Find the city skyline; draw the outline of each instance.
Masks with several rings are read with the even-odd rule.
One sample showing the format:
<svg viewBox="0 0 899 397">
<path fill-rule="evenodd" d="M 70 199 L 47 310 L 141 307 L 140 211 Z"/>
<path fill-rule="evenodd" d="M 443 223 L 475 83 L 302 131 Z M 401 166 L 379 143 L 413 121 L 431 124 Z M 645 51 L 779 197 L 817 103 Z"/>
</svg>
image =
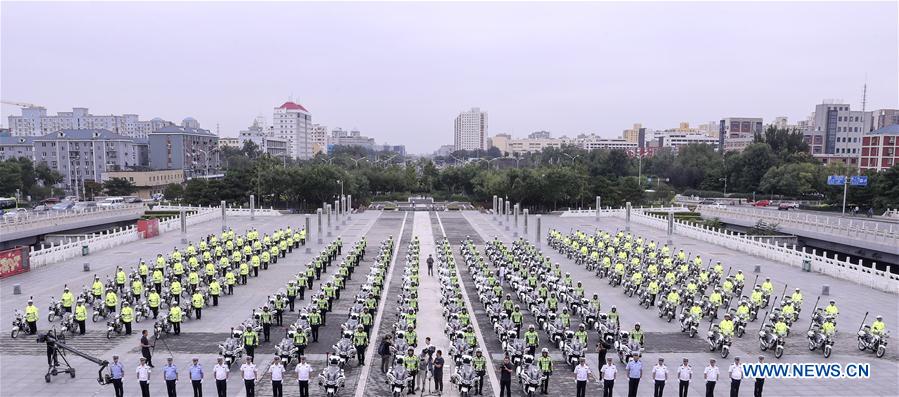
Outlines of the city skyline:
<svg viewBox="0 0 899 397">
<path fill-rule="evenodd" d="M 186 114 L 195 117 L 206 128 L 234 138 L 254 118 L 291 99 L 310 110 L 318 124 L 356 127 L 381 143 L 405 144 L 411 153 L 430 153 L 442 144 L 452 143 L 453 119 L 462 110 L 477 107 L 491 114 L 489 137 L 501 132 L 520 137 L 537 130 L 550 130 L 555 136 L 591 133 L 612 139 L 636 122 L 650 128 L 666 128 L 687 120 L 693 125 L 728 117 L 762 117 L 766 124 L 783 115 L 793 122 L 805 119 L 823 99 L 838 98 L 861 110 L 862 88 L 867 79 L 867 110 L 897 107 L 896 3 L 600 4 L 393 4 L 363 5 L 298 3 L 266 4 L 248 9 L 229 4 L 2 4 L 2 99 L 45 105 L 49 114 L 85 106 L 98 115 L 136 113 L 143 119 L 181 120 Z M 230 23 L 210 24 L 203 31 L 195 29 L 197 20 L 247 23 L 252 29 L 228 30 Z M 765 28 L 750 30 L 720 15 L 738 15 Z M 113 56 L 99 49 L 130 47 L 134 57 Z M 303 49 L 301 57 L 277 52 L 292 45 Z M 60 42 L 50 27 L 70 32 L 69 40 Z M 3 105 L 3 122 L 20 108 Z M 824 51 L 836 53 L 825 67 L 819 62 Z M 477 56 L 477 65 L 457 60 Z M 538 14 L 542 19 L 537 29 L 531 23 Z M 303 23 L 288 23 L 293 15 Z"/>
</svg>

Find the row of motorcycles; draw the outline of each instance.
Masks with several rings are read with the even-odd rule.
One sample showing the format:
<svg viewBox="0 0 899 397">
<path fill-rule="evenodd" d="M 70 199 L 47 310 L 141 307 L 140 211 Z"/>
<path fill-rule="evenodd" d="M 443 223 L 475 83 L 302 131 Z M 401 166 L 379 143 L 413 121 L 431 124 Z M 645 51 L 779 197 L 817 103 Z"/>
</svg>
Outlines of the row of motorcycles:
<svg viewBox="0 0 899 397">
<path fill-rule="evenodd" d="M 472 392 L 479 389 L 484 372 L 479 373 L 473 366 L 473 358 L 477 344 L 476 337 L 473 331 L 470 313 L 466 305 L 460 285 L 459 274 L 448 238 L 437 243 L 437 273 L 441 288 L 441 297 L 440 301 L 443 308 L 443 316 L 446 322 L 445 332 L 451 343 L 449 354 L 454 363 L 454 371 L 451 377 L 451 383 L 456 384 L 460 397 L 467 397 L 473 394 Z"/>
<path fill-rule="evenodd" d="M 400 292 L 397 296 L 398 311 L 393 326 L 392 331 L 394 338 L 391 346 L 392 364 L 386 374 L 387 382 L 394 397 L 398 397 L 406 393 L 414 393 L 416 386 L 416 379 L 419 367 L 419 357 L 414 354 L 414 350 L 417 346 L 417 339 L 416 328 L 418 308 L 418 298 L 420 263 L 420 239 L 415 235 L 407 248 L 402 277 L 402 283 Z"/>
</svg>

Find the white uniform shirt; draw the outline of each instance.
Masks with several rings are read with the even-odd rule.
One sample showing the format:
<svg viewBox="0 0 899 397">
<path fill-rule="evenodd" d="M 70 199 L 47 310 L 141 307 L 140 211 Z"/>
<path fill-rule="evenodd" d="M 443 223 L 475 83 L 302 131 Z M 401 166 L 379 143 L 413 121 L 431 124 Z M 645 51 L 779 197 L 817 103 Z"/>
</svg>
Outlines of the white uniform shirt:
<svg viewBox="0 0 899 397">
<path fill-rule="evenodd" d="M 274 364 L 269 367 L 267 372 L 271 373 L 271 381 L 283 381 L 283 373 L 285 369 L 283 365 L 279 364 L 275 365 Z"/>
<path fill-rule="evenodd" d="M 256 367 L 254 364 L 250 363 L 251 364 L 243 364 L 240 369 L 241 369 L 244 381 L 245 380 L 255 380 L 256 378 Z"/>
<path fill-rule="evenodd" d="M 614 380 L 617 375 L 617 366 L 613 364 L 605 364 L 601 369 L 602 376 L 604 380 Z"/>
<path fill-rule="evenodd" d="M 590 368 L 585 364 L 579 364 L 574 371 L 576 375 L 576 381 L 587 381 L 589 376 L 592 372 Z"/>
<path fill-rule="evenodd" d="M 654 366 L 652 371 L 654 380 L 666 380 L 666 376 L 668 372 L 667 366 L 663 365 L 658 365 L 658 364 Z"/>
<path fill-rule="evenodd" d="M 151 372 L 152 372 L 149 366 L 145 364 L 143 365 L 139 365 L 136 369 L 136 373 L 139 381 L 149 381 L 149 377 Z"/>
<path fill-rule="evenodd" d="M 213 369 L 214 376 L 216 380 L 226 380 L 228 376 L 230 370 L 229 369 L 226 365 L 222 364 L 216 364 Z"/>
<path fill-rule="evenodd" d="M 683 365 L 678 368 L 678 379 L 682 381 L 687 381 L 691 380 L 692 374 L 692 368 L 687 365 Z"/>
<path fill-rule="evenodd" d="M 742 370 L 742 366 L 737 364 L 731 364 L 728 371 L 731 379 L 736 380 L 742 380 L 743 376 Z"/>
<path fill-rule="evenodd" d="M 296 366 L 295 370 L 300 381 L 308 381 L 313 368 L 307 363 L 301 363 Z"/>
<path fill-rule="evenodd" d="M 713 367 L 714 366 L 706 366 L 704 372 L 706 381 L 710 381 L 714 382 L 718 380 L 718 378 L 720 371 L 718 367 L 717 366 Z"/>
</svg>

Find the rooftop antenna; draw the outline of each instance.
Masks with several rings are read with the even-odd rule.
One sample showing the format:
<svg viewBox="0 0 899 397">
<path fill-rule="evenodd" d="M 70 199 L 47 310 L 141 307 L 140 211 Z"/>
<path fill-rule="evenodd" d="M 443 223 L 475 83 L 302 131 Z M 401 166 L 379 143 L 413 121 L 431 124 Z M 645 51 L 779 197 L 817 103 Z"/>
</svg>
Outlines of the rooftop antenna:
<svg viewBox="0 0 899 397">
<path fill-rule="evenodd" d="M 862 105 L 862 111 L 864 112 L 866 109 L 866 100 L 867 80 L 867 72 L 865 75 L 865 82 L 863 86 L 863 90 Z"/>
</svg>

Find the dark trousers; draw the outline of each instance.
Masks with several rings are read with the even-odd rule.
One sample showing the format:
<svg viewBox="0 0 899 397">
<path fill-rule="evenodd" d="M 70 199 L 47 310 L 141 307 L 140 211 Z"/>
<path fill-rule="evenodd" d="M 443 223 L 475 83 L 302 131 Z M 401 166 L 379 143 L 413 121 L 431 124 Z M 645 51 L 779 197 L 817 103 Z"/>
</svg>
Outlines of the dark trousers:
<svg viewBox="0 0 899 397">
<path fill-rule="evenodd" d="M 139 381 L 141 392 L 142 397 L 150 397 L 149 386 L 149 382 L 147 381 Z"/>
<path fill-rule="evenodd" d="M 549 373 L 547 372 L 543 372 L 544 378 L 544 379 L 541 383 L 541 391 L 543 394 L 547 394 L 548 392 Z"/>
<path fill-rule="evenodd" d="M 116 397 L 123 397 L 124 395 L 122 379 L 120 378 L 118 379 L 112 379 L 112 384 L 114 389 L 114 393 Z"/>
<path fill-rule="evenodd" d="M 443 390 L 443 374 L 442 369 L 438 370 L 434 370 L 432 373 L 433 375 L 434 385 L 434 390 L 442 392 Z"/>
<path fill-rule="evenodd" d="M 318 340 L 318 335 L 319 325 L 311 325 L 312 340 L 313 342 L 317 342 Z"/>
<path fill-rule="evenodd" d="M 86 324 L 85 326 L 85 321 L 76 321 L 76 322 L 78 326 L 80 336 L 85 334 L 85 330 Z"/>
<path fill-rule="evenodd" d="M 195 308 L 195 315 L 197 320 L 201 320 L 202 310 L 201 308 Z"/>
<path fill-rule="evenodd" d="M 679 380 L 679 391 L 678 396 L 681 397 L 686 397 L 689 389 L 689 381 L 685 381 L 681 380 L 680 382 Z"/>
<path fill-rule="evenodd" d="M 294 312 L 295 310 L 295 302 L 296 296 L 291 296 L 289 294 L 287 298 L 289 306 L 289 310 L 290 312 Z"/>
<path fill-rule="evenodd" d="M 202 381 L 200 380 L 191 380 L 192 388 L 194 397 L 201 397 L 203 396 L 202 385 Z"/>
<path fill-rule="evenodd" d="M 576 380 L 576 397 L 586 397 L 586 387 L 587 381 L 582 381 L 578 380 L 577 382 Z"/>
<path fill-rule="evenodd" d="M 388 371 L 390 362 L 391 355 L 389 354 L 384 354 L 382 355 L 381 356 L 381 371 L 382 373 L 386 373 Z"/>
<path fill-rule="evenodd" d="M 263 323 L 263 340 L 267 343 L 270 339 L 270 332 L 271 324 L 269 323 Z"/>
<path fill-rule="evenodd" d="M 144 347 L 142 347 L 141 350 L 142 357 L 145 358 L 147 366 L 153 367 L 153 365 L 151 359 L 152 356 L 150 348 Z"/>
<path fill-rule="evenodd" d="M 654 397 L 660 397 L 663 395 L 663 391 L 665 386 L 665 381 L 663 380 L 655 380 L 654 383 Z"/>
<path fill-rule="evenodd" d="M 762 396 L 765 379 L 756 379 L 754 387 L 754 397 L 760 397 Z"/>
<path fill-rule="evenodd" d="M 219 296 L 217 295 L 212 295 L 213 305 L 214 306 L 218 306 L 218 300 Z"/>
<path fill-rule="evenodd" d="M 355 348 L 356 348 L 357 356 L 359 362 L 359 366 L 364 365 L 365 358 L 365 354 L 366 346 L 364 345 L 356 345 Z"/>
<path fill-rule="evenodd" d="M 244 348 L 247 354 L 247 356 L 252 357 L 254 357 L 255 346 L 245 345 Z"/>
<path fill-rule="evenodd" d="M 603 380 L 603 397 L 612 397 L 613 393 L 614 383 L 614 379 L 612 380 Z"/>
<path fill-rule="evenodd" d="M 254 397 L 255 395 L 255 380 L 251 379 L 247 380 L 246 378 L 244 381 L 245 385 L 246 395 L 248 397 Z"/>
<path fill-rule="evenodd" d="M 640 378 L 629 378 L 628 389 L 628 396 L 631 397 L 636 397 L 639 384 Z"/>
<path fill-rule="evenodd" d="M 28 334 L 36 334 L 37 330 L 37 328 L 36 321 L 32 322 L 27 322 L 28 330 Z"/>
<path fill-rule="evenodd" d="M 500 390 L 499 397 L 503 397 L 504 394 L 505 396 L 506 397 L 511 397 L 511 380 L 504 380 L 500 382 Z"/>
<path fill-rule="evenodd" d="M 299 383 L 300 397 L 309 397 L 309 381 L 307 380 L 300 380 Z"/>
<path fill-rule="evenodd" d="M 158 315 L 159 309 L 158 307 L 150 307 L 151 311 L 153 314 L 153 319 L 157 319 Z"/>
<path fill-rule="evenodd" d="M 216 380 L 216 388 L 218 397 L 227 397 L 227 380 Z"/>
<path fill-rule="evenodd" d="M 730 396 L 733 397 L 738 397 L 741 380 L 733 379 L 731 379 L 730 392 Z"/>
<path fill-rule="evenodd" d="M 433 266 L 429 264 L 428 267 L 428 274 L 429 276 L 433 276 Z"/>
<path fill-rule="evenodd" d="M 272 383 L 272 387 L 273 397 L 283 397 L 282 381 L 276 380 L 272 380 L 271 383 Z"/>
<path fill-rule="evenodd" d="M 165 380 L 166 384 L 167 392 L 168 397 L 175 397 L 177 396 L 176 385 L 176 380 Z"/>
<path fill-rule="evenodd" d="M 173 326 L 175 336 L 176 335 L 180 335 L 180 330 L 181 332 L 180 326 L 180 322 L 173 322 L 172 324 Z"/>
<path fill-rule="evenodd" d="M 706 384 L 706 397 L 714 397 L 714 390 L 716 382 L 712 381 L 707 381 Z"/>
<path fill-rule="evenodd" d="M 130 322 L 124 322 L 125 334 L 127 335 L 131 335 L 132 331 L 132 323 Z"/>
</svg>

